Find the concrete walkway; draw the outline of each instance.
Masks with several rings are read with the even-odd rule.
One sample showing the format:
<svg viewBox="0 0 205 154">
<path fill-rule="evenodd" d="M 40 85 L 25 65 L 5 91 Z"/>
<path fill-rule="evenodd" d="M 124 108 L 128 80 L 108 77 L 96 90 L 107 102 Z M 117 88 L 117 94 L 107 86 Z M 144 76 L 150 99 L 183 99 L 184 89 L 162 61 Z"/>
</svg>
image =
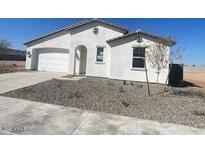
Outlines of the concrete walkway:
<svg viewBox="0 0 205 154">
<path fill-rule="evenodd" d="M 10 73 L 0 74 L 0 94 L 6 92 L 17 89 L 21 88 L 35 84 L 48 80 L 65 75 L 66 75 L 65 73 L 47 72 L 27 71 L 29 72 L 20 72 Z"/>
<path fill-rule="evenodd" d="M 30 135 L 39 134 L 154 134 L 152 135 L 159 134 L 205 134 L 205 130 L 184 126 L 172 124 L 163 124 L 155 121 L 141 120 L 135 118 L 120 116 L 109 114 L 90 111 L 86 111 L 74 108 L 70 108 L 56 105 L 40 103 L 36 102 L 4 97 L 0 96 L 0 134 L 32 134 Z"/>
</svg>

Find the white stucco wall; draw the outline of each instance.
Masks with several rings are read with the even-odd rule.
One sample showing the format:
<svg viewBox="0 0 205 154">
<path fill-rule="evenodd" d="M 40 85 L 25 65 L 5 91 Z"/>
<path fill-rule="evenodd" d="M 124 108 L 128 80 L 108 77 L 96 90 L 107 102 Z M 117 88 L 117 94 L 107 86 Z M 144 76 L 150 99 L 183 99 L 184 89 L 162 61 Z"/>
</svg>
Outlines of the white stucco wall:
<svg viewBox="0 0 205 154">
<path fill-rule="evenodd" d="M 35 57 L 35 49 L 44 48 L 52 48 L 67 49 L 67 51 L 69 51 L 70 45 L 70 33 L 68 32 L 60 32 L 60 33 L 47 37 L 47 38 L 36 41 L 35 41 L 31 43 L 27 46 L 27 51 L 31 52 L 32 56 L 30 59 L 27 54 L 26 58 L 26 62 L 25 67 L 27 69 L 35 69 L 31 67 L 35 65 L 31 65 L 35 63 L 36 63 L 35 58 L 32 57 Z M 33 62 L 32 60 L 33 58 Z"/>
<path fill-rule="evenodd" d="M 120 32 L 116 31 L 109 28 L 105 25 L 93 24 L 86 25 L 72 30 L 70 31 L 71 35 L 71 40 L 70 45 L 71 43 L 70 50 L 70 70 L 69 74 L 73 74 L 74 72 L 73 67 L 74 69 L 74 56 L 76 48 L 81 45 L 85 46 L 87 49 L 87 56 L 86 75 L 88 76 L 105 77 L 109 77 L 109 68 L 111 48 L 110 47 L 106 42 L 106 40 L 119 36 L 124 35 Z M 96 63 L 97 46 L 105 46 L 104 50 L 103 63 Z M 98 34 L 97 35 L 93 33 L 93 29 L 96 25 L 97 26 L 99 30 Z"/>
<path fill-rule="evenodd" d="M 110 78 L 116 79 L 127 80 L 137 81 L 146 82 L 146 74 L 145 69 L 140 68 L 138 69 L 134 69 L 132 68 L 133 48 L 135 46 L 149 46 L 155 42 L 150 41 L 146 39 L 143 39 L 143 42 L 139 44 L 134 38 L 130 37 L 129 38 L 118 41 L 114 43 L 112 43 L 111 57 L 110 70 Z M 147 69 L 148 71 L 148 76 L 149 82 L 153 82 L 153 83 L 157 82 L 157 76 L 156 69 L 153 68 L 147 58 L 148 57 L 145 57 Z M 168 73 L 168 65 L 167 68 L 163 69 L 160 74 L 159 77 L 159 83 L 165 84 Z M 168 53 L 169 55 L 169 47 L 167 47 Z M 149 49 L 147 47 L 146 51 L 147 53 Z"/>
<path fill-rule="evenodd" d="M 68 74 L 74 74 L 75 62 L 75 56 L 76 48 L 80 46 L 85 46 L 87 50 L 86 71 L 86 76 L 105 77 L 115 79 L 126 80 L 139 81 L 146 82 L 145 70 L 141 69 L 132 69 L 133 47 L 140 44 L 136 42 L 135 36 L 125 38 L 121 40 L 107 44 L 107 40 L 123 35 L 122 33 L 115 29 L 110 28 L 105 25 L 97 23 L 93 23 L 76 28 L 65 32 L 65 31 L 58 33 L 40 40 L 35 41 L 29 44 L 27 50 L 32 53 L 32 57 L 30 59 L 27 54 L 26 63 L 26 69 L 33 69 L 35 63 L 37 63 L 35 56 L 35 52 L 42 48 L 51 48 L 60 49 L 67 49 L 69 54 L 68 59 Z M 156 71 L 146 59 L 147 66 L 149 82 L 157 82 L 157 75 Z M 102 63 L 96 62 L 97 46 L 101 46 L 104 47 L 104 54 Z M 159 83 L 165 83 L 168 72 L 168 65 L 167 68 L 162 70 L 159 76 Z M 143 46 L 148 46 L 154 43 L 147 39 L 143 39 L 143 41 L 140 45 Z M 97 35 L 93 33 L 93 29 L 96 25 L 99 30 Z"/>
</svg>

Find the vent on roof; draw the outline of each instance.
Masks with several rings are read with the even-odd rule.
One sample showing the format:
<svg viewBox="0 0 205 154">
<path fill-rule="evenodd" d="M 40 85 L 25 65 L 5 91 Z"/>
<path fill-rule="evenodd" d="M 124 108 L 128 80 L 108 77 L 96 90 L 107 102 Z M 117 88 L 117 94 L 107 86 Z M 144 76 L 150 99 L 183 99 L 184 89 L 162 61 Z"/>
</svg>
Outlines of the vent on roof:
<svg viewBox="0 0 205 154">
<path fill-rule="evenodd" d="M 140 37 L 139 35 L 136 39 L 137 42 L 139 43 L 143 42 L 141 35 Z"/>
<path fill-rule="evenodd" d="M 96 25 L 93 29 L 93 33 L 97 35 L 99 30 L 97 26 Z"/>
<path fill-rule="evenodd" d="M 136 39 L 137 42 L 139 43 L 143 42 L 143 41 L 141 36 L 137 36 Z M 141 32 L 143 31 L 141 29 L 137 29 L 136 32 L 136 33 Z"/>
<path fill-rule="evenodd" d="M 142 32 L 142 30 L 141 29 L 137 29 L 136 32 Z"/>
</svg>

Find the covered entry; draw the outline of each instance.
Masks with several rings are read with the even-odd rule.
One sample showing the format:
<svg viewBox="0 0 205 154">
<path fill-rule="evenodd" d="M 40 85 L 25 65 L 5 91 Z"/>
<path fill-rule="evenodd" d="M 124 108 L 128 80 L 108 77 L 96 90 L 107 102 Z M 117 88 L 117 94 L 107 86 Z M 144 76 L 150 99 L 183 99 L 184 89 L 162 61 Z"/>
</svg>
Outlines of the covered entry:
<svg viewBox="0 0 205 154">
<path fill-rule="evenodd" d="M 39 71 L 43 71 L 60 72 L 68 72 L 69 66 L 69 51 L 68 49 L 54 48 L 43 48 L 39 49 L 35 49 L 35 56 L 33 60 L 35 61 L 35 68 Z"/>
<path fill-rule="evenodd" d="M 78 46 L 75 50 L 75 61 L 74 70 L 74 74 L 86 74 L 86 70 L 87 56 L 87 48 L 83 45 Z"/>
</svg>

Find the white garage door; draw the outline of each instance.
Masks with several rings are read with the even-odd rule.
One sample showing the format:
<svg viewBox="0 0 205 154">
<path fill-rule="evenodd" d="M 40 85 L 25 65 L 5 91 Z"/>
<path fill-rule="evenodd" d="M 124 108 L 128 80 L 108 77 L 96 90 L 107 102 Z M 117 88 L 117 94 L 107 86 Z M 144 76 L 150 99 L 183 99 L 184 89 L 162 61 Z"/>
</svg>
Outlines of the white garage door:
<svg viewBox="0 0 205 154">
<path fill-rule="evenodd" d="M 60 72 L 68 72 L 69 64 L 69 53 L 63 52 L 39 52 L 38 57 L 38 69 L 39 71 L 43 71 Z"/>
</svg>

